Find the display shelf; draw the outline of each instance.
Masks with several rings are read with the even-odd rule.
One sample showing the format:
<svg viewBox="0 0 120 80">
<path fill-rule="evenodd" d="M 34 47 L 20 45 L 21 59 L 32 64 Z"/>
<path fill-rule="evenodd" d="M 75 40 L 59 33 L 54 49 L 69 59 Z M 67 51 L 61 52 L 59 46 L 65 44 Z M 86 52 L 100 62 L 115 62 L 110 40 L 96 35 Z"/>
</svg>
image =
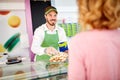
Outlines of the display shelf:
<svg viewBox="0 0 120 80">
<path fill-rule="evenodd" d="M 81 29 L 81 25 L 77 23 L 58 23 L 58 25 L 64 29 L 67 37 L 72 37 L 78 33 L 79 33 Z"/>
<path fill-rule="evenodd" d="M 51 66 L 53 67 L 50 66 L 50 64 L 48 68 L 47 63 L 39 61 L 40 62 L 25 62 L 19 63 L 8 65 L 7 64 L 0 67 L 0 80 L 24 80 L 22 79 L 27 80 L 41 79 L 45 79 L 61 75 L 63 75 L 67 74 L 67 68 L 66 63 L 55 64 Z"/>
</svg>

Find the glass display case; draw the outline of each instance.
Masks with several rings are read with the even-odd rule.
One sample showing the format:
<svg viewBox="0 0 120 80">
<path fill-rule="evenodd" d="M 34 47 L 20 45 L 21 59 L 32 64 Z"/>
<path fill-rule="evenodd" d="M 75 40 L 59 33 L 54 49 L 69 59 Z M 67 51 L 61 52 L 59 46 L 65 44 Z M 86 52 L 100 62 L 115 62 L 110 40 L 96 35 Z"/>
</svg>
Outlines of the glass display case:
<svg viewBox="0 0 120 80">
<path fill-rule="evenodd" d="M 60 78 L 64 78 L 62 80 L 67 80 L 67 67 L 68 63 L 67 62 L 57 63 L 49 63 L 41 61 L 37 62 L 24 62 L 13 64 L 11 64 L 7 65 L 9 64 L 0 65 L 0 80 L 61 80 Z"/>
</svg>

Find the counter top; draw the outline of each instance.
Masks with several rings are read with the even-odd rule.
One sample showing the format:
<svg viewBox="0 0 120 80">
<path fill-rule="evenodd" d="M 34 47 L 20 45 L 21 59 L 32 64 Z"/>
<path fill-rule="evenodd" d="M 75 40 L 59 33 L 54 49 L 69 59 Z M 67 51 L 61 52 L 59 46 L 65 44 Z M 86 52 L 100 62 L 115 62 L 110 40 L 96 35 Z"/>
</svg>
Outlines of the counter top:
<svg viewBox="0 0 120 80">
<path fill-rule="evenodd" d="M 14 80 L 18 79 L 16 80 L 20 79 L 18 80 L 24 79 L 28 80 L 29 79 L 35 79 L 40 78 L 38 79 L 48 78 L 52 76 L 60 75 L 63 74 L 67 74 L 67 62 L 55 63 L 48 63 L 41 61 L 37 62 L 23 62 L 15 64 L 5 65 L 0 65 L 0 80 Z"/>
</svg>

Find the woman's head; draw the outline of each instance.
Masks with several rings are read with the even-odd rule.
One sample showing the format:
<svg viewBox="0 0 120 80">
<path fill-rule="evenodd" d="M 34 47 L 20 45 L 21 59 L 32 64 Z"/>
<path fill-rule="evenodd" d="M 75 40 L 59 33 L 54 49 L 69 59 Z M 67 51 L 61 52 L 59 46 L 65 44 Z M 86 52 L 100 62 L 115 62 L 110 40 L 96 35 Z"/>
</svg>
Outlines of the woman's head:
<svg viewBox="0 0 120 80">
<path fill-rule="evenodd" d="M 79 12 L 78 15 L 79 13 L 79 19 L 80 25 L 81 23 L 83 27 L 87 26 L 88 25 L 92 27 L 94 29 L 118 29 L 116 28 L 120 27 L 120 0 L 77 0 Z"/>
</svg>

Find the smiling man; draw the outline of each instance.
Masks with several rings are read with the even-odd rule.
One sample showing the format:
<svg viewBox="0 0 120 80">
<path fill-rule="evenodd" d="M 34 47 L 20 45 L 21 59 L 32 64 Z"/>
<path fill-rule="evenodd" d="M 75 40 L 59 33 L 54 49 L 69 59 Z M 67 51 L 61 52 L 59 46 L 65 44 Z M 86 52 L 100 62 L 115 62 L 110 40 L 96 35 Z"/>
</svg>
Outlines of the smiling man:
<svg viewBox="0 0 120 80">
<path fill-rule="evenodd" d="M 60 27 L 56 24 L 57 20 L 57 15 L 58 13 L 56 8 L 52 6 L 47 6 L 49 7 L 45 8 L 45 16 L 44 14 L 46 21 L 46 22 L 47 23 L 43 24 L 36 29 L 34 33 L 33 40 L 31 48 L 32 52 L 36 54 L 35 59 L 35 61 L 39 61 L 39 56 L 46 53 L 47 54 L 57 54 L 58 52 L 59 46 L 58 48 L 58 43 L 61 42 L 67 42 L 67 39 L 64 29 Z"/>
</svg>

